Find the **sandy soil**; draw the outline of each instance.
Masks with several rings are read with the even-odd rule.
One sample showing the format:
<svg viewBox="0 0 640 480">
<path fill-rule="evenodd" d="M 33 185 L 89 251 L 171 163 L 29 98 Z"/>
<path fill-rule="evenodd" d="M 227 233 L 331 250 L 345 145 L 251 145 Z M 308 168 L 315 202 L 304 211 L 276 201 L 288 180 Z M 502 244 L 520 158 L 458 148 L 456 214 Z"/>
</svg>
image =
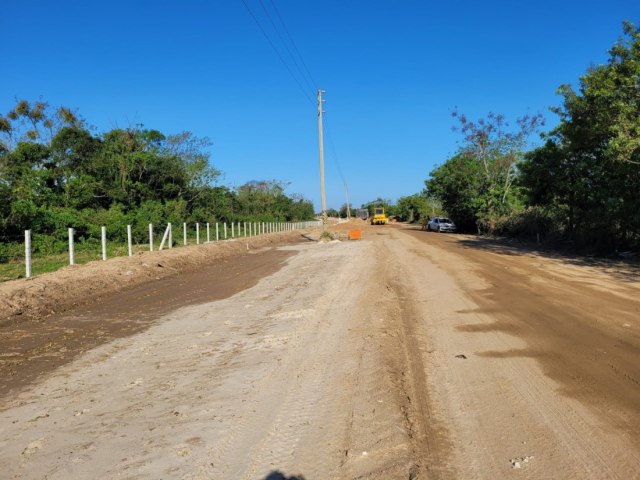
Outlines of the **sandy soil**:
<svg viewBox="0 0 640 480">
<path fill-rule="evenodd" d="M 422 232 L 401 226 L 365 227 L 362 241 L 321 244 L 307 242 L 231 257 L 226 264 L 204 261 L 201 274 L 181 285 L 171 276 L 138 286 L 41 321 L 19 323 L 0 337 L 4 357 L 0 374 L 6 386 L 0 401 L 0 464 L 5 478 L 244 478 L 248 479 L 403 478 L 640 478 L 640 275 L 616 264 L 591 264 L 470 237 Z M 27 360 L 47 345 L 47 323 L 58 335 L 46 354 L 70 353 L 63 362 Z"/>
</svg>

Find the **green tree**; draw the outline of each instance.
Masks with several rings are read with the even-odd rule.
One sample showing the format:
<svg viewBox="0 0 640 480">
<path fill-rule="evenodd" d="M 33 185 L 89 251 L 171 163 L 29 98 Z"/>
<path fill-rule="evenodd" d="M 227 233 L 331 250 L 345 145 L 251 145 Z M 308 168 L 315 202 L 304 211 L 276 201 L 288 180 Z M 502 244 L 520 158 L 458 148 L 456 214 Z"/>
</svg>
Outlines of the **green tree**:
<svg viewBox="0 0 640 480">
<path fill-rule="evenodd" d="M 339 214 L 340 218 L 347 218 L 347 214 L 349 211 L 353 217 L 354 213 L 354 210 L 352 205 L 350 203 L 347 207 L 347 203 L 343 203 L 339 210 Z"/>
<path fill-rule="evenodd" d="M 476 209 L 476 223 L 480 231 L 492 231 L 498 218 L 511 213 L 519 206 L 519 196 L 514 187 L 518 172 L 518 164 L 522 161 L 530 136 L 537 131 L 544 123 L 542 115 L 527 115 L 517 118 L 515 128 L 511 128 L 502 114 L 489 113 L 486 118 L 473 121 L 455 110 L 452 116 L 458 120 L 459 127 L 454 127 L 463 134 L 464 140 L 460 153 L 478 163 L 481 180 L 475 199 Z"/>
<path fill-rule="evenodd" d="M 326 213 L 328 217 L 339 217 L 339 211 L 333 208 L 329 208 Z"/>
<path fill-rule="evenodd" d="M 52 109 L 44 102 L 21 101 L 5 116 L 0 116 L 0 194 L 5 201 L 0 202 L 0 238 L 4 241 L 15 241 L 22 236 L 25 229 L 34 229 L 34 247 L 51 253 L 63 244 L 67 227 L 74 227 L 79 241 L 96 241 L 102 225 L 106 225 L 110 239 L 125 240 L 126 225 L 133 225 L 134 239 L 146 242 L 148 224 L 181 223 L 252 220 L 269 221 L 288 221 L 309 220 L 314 217 L 313 204 L 300 195 L 285 193 L 287 183 L 275 180 L 250 182 L 234 190 L 216 184 L 221 172 L 210 165 L 207 149 L 212 143 L 206 138 L 199 138 L 188 132 L 170 135 L 138 125 L 127 129 L 114 129 L 98 135 L 92 134 L 74 112 L 67 108 Z"/>
<path fill-rule="evenodd" d="M 567 235 L 581 246 L 604 251 L 632 246 L 640 244 L 640 103 L 640 31 L 627 21 L 623 28 L 624 35 L 611 49 L 608 63 L 591 68 L 580 79 L 578 92 L 569 85 L 561 86 L 559 92 L 565 98 L 562 107 L 553 109 L 560 117 L 560 125 L 549 134 L 547 143 L 530 154 L 521 168 L 522 172 L 521 184 L 526 192 L 532 205 L 541 206 L 554 213 L 565 212 L 563 226 Z M 543 191 L 548 184 L 548 192 Z"/>
<path fill-rule="evenodd" d="M 466 154 L 458 154 L 431 172 L 429 179 L 425 181 L 425 193 L 431 197 L 439 199 L 442 203 L 442 207 L 453 219 L 460 230 L 472 231 L 478 228 L 479 217 L 486 205 L 486 201 L 483 197 L 486 188 L 484 172 L 481 163 Z"/>
<path fill-rule="evenodd" d="M 406 221 L 412 223 L 417 222 L 424 218 L 430 216 L 431 212 L 435 210 L 435 206 L 433 201 L 423 193 L 421 194 L 416 194 L 399 198 L 396 204 L 396 215 L 400 221 Z"/>
</svg>

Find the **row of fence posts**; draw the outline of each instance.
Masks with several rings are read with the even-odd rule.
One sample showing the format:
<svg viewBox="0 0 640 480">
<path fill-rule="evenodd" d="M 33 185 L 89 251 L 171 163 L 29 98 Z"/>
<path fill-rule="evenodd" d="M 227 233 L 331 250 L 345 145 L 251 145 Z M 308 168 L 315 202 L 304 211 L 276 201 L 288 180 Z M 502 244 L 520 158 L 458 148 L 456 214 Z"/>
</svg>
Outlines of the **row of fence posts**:
<svg viewBox="0 0 640 480">
<path fill-rule="evenodd" d="M 266 234 L 307 228 L 315 226 L 322 226 L 320 221 L 307 221 L 290 223 L 280 222 L 245 222 L 231 223 L 230 227 L 231 238 L 235 239 L 237 234 L 238 238 L 246 238 Z M 26 278 L 30 278 L 32 274 L 32 259 L 31 230 L 25 230 L 25 264 Z M 173 245 L 172 224 L 168 223 L 160 243 L 158 250 L 163 250 L 165 243 L 170 250 Z M 69 265 L 75 265 L 74 228 L 68 228 L 68 239 Z M 106 226 L 101 226 L 101 243 L 102 261 L 107 260 L 107 245 Z M 132 257 L 133 253 L 132 230 L 131 225 L 127 225 L 128 256 Z M 149 223 L 149 251 L 154 252 L 154 239 L 153 224 Z M 187 229 L 187 223 L 183 223 L 183 244 L 188 246 Z M 196 244 L 200 245 L 200 224 L 196 222 Z M 206 243 L 211 243 L 210 232 L 210 224 L 206 222 Z M 228 227 L 226 222 L 223 222 L 223 240 L 228 240 Z M 215 242 L 220 241 L 220 233 L 219 224 L 215 223 Z"/>
</svg>

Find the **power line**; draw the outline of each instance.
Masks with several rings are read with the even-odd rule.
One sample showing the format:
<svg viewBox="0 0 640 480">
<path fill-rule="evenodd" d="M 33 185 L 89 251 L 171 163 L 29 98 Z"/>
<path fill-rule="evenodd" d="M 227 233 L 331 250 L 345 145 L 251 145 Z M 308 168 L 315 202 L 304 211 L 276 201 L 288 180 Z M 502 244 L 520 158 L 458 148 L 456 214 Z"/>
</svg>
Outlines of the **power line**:
<svg viewBox="0 0 640 480">
<path fill-rule="evenodd" d="M 279 20 L 283 27 L 286 34 L 298 56 L 313 86 L 314 91 L 318 90 L 317 85 L 312 76 L 292 36 L 287 28 L 285 23 L 280 14 L 278 9 L 275 4 L 274 0 L 269 0 Z"/>
<path fill-rule="evenodd" d="M 297 61 L 295 56 L 289 47 L 287 42 L 281 33 L 280 28 L 276 25 L 263 0 L 258 0 L 268 20 L 284 46 L 293 64 L 299 75 L 311 90 L 317 90 L 316 83 L 308 68 L 306 63 L 286 25 L 274 1 L 274 0 L 269 1 L 290 43 L 301 62 Z M 309 102 L 316 105 L 309 93 L 304 87 L 276 45 L 258 19 L 245 0 L 241 0 L 245 8 L 267 41 Z M 346 188 L 347 182 L 343 173 L 332 136 L 329 127 L 326 117 L 320 121 L 327 127 L 327 136 L 331 150 L 332 158 L 342 182 Z"/>
<path fill-rule="evenodd" d="M 342 181 L 343 185 L 345 189 L 347 208 L 348 213 L 350 209 L 348 189 L 348 183 L 342 171 L 336 148 L 331 133 L 329 126 L 328 121 L 326 117 L 323 118 L 326 129 L 326 136 L 329 142 L 331 149 L 332 157 L 334 161 L 335 166 Z"/>
<path fill-rule="evenodd" d="M 335 162 L 335 165 L 338 171 L 340 177 L 344 184 L 346 180 L 343 174 L 338 157 L 334 142 L 333 141 L 333 136 L 329 127 L 329 123 L 327 118 L 325 116 L 324 120 L 324 124 L 326 128 L 326 135 L 329 141 L 329 146 L 330 144 L 332 156 Z"/>
<path fill-rule="evenodd" d="M 276 33 L 280 39 L 290 57 L 293 61 L 293 63 L 303 79 L 311 91 L 316 90 L 313 85 L 309 82 L 304 73 L 290 49 L 282 35 L 279 29 L 273 20 L 263 1 L 264 0 L 258 0 L 261 6 L 273 28 Z"/>
<path fill-rule="evenodd" d="M 253 19 L 256 24 L 276 54 L 298 86 L 299 86 L 302 92 L 309 102 L 313 105 L 316 105 L 312 98 L 307 91 L 302 85 L 280 53 L 279 51 L 266 32 L 253 12 L 245 1 L 246 0 L 241 0 L 247 11 Z"/>
</svg>

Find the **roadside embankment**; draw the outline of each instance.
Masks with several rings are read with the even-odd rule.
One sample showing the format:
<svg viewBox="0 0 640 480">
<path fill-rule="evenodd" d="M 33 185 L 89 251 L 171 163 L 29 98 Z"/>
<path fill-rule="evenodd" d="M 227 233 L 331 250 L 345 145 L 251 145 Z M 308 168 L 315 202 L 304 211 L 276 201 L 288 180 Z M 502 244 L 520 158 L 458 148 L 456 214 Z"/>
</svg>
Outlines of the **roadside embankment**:
<svg viewBox="0 0 640 480">
<path fill-rule="evenodd" d="M 116 257 L 106 261 L 96 260 L 83 265 L 67 266 L 55 272 L 43 274 L 31 279 L 19 279 L 0 284 L 0 327 L 17 324 L 27 318 L 44 317 L 65 311 L 73 307 L 91 303 L 95 298 L 107 296 L 132 287 L 196 269 L 221 259 L 260 249 L 307 240 L 301 235 L 313 229 L 277 233 L 249 238 L 238 238 L 233 240 L 168 249 L 160 251 L 139 253 L 131 257 Z"/>
</svg>

